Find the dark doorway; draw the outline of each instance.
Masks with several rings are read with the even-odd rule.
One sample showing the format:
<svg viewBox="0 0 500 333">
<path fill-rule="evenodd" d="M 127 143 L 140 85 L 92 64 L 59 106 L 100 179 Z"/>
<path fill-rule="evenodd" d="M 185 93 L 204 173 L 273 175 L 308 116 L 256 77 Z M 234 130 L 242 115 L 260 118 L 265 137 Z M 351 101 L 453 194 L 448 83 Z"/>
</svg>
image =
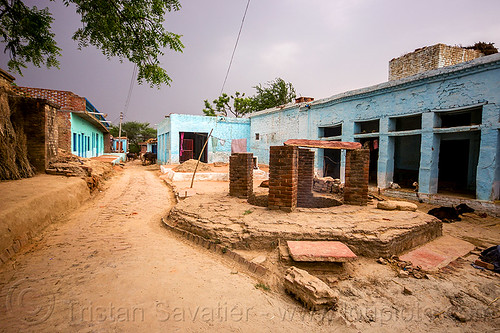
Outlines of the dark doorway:
<svg viewBox="0 0 500 333">
<path fill-rule="evenodd" d="M 413 135 L 411 136 L 399 136 L 394 138 L 394 172 L 393 181 L 403 188 L 414 188 L 413 183 L 418 181 L 420 162 L 421 135 Z"/>
<path fill-rule="evenodd" d="M 331 177 L 335 179 L 340 179 L 341 152 L 341 149 L 323 149 L 323 177 Z"/>
<path fill-rule="evenodd" d="M 360 140 L 360 142 L 364 148 L 370 149 L 369 175 L 369 183 L 373 184 L 377 184 L 378 157 L 379 153 L 379 142 L 378 138 L 365 138 Z"/>
<path fill-rule="evenodd" d="M 441 140 L 440 146 L 439 161 L 438 188 L 438 193 L 444 193 L 449 192 L 459 194 L 474 195 L 475 191 L 475 182 L 471 179 L 477 165 L 477 158 L 471 155 L 471 140 L 467 139 L 461 139 L 457 140 Z"/>
<path fill-rule="evenodd" d="M 180 149 L 179 154 L 179 159 L 180 163 L 181 163 L 190 159 L 198 159 L 207 138 L 208 133 L 187 132 L 179 132 L 179 145 Z M 202 162 L 207 163 L 207 152 L 205 148 L 200 160 Z"/>
</svg>

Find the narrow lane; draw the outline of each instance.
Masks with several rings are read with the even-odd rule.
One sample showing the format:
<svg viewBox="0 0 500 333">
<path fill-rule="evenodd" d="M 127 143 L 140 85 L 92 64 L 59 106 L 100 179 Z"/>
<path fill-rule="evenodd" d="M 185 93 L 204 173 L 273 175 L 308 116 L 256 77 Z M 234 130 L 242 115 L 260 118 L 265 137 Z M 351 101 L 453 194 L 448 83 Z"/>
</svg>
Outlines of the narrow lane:
<svg viewBox="0 0 500 333">
<path fill-rule="evenodd" d="M 94 332 L 227 331 L 234 332 L 308 330 L 332 330 L 328 325 L 318 326 L 314 319 L 304 320 L 298 318 L 282 320 L 285 311 L 303 311 L 296 304 L 281 296 L 254 288 L 256 281 L 240 273 L 234 275 L 234 269 L 220 262 L 216 255 L 195 247 L 178 239 L 161 226 L 160 218 L 170 209 L 169 190 L 156 174 L 137 164 L 129 164 L 120 175 L 111 180 L 108 189 L 76 211 L 70 214 L 47 229 L 32 248 L 17 255 L 14 264 L 0 266 L 0 330 L 7 332 L 21 331 L 52 332 Z"/>
</svg>

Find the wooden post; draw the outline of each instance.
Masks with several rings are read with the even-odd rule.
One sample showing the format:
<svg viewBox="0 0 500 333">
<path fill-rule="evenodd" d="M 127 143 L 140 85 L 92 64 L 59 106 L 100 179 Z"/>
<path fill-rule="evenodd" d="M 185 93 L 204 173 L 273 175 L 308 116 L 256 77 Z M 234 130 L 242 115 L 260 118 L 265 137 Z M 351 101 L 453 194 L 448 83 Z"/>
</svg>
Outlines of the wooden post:
<svg viewBox="0 0 500 333">
<path fill-rule="evenodd" d="M 193 186 L 195 176 L 200 160 L 203 153 L 210 137 L 212 133 L 213 129 L 211 129 L 211 130 L 202 149 L 202 150 L 199 155 L 196 166 L 195 165 L 195 170 L 194 170 L 192 179 L 190 188 L 194 187 Z"/>
</svg>

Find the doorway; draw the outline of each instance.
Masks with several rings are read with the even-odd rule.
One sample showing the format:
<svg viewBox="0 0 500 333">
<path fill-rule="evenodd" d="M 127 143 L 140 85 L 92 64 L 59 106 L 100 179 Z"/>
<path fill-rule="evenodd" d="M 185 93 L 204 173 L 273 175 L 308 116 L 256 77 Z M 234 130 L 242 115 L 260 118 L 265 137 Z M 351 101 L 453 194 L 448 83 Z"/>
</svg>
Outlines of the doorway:
<svg viewBox="0 0 500 333">
<path fill-rule="evenodd" d="M 448 193 L 463 194 L 469 196 L 475 196 L 475 177 L 478 160 L 479 140 L 463 139 L 450 139 L 448 140 L 443 137 L 440 144 L 439 158 L 438 189 L 438 193 Z"/>
<path fill-rule="evenodd" d="M 369 168 L 369 184 L 377 184 L 378 157 L 379 155 L 379 141 L 378 137 L 376 138 L 368 138 L 360 139 L 360 143 L 361 143 L 363 147 L 369 149 L 370 153 Z"/>
<path fill-rule="evenodd" d="M 179 132 L 179 148 L 180 146 L 179 154 L 179 158 L 180 164 L 190 159 L 198 159 L 199 156 L 208 137 L 208 133 L 190 132 Z M 208 162 L 207 154 L 207 150 L 205 149 L 201 157 L 200 161 L 206 163 Z"/>
</svg>

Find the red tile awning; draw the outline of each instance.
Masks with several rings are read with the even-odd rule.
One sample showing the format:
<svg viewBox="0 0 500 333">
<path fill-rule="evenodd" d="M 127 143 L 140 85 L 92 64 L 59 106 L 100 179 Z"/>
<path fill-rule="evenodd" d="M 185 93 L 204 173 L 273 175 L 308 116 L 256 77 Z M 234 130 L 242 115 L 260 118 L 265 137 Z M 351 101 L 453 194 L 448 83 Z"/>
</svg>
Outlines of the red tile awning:
<svg viewBox="0 0 500 333">
<path fill-rule="evenodd" d="M 297 139 L 291 139 L 284 142 L 284 145 L 291 146 L 306 147 L 313 148 L 336 149 L 354 150 L 362 148 L 361 143 L 357 142 L 352 142 L 330 141 L 315 140 Z"/>
</svg>

